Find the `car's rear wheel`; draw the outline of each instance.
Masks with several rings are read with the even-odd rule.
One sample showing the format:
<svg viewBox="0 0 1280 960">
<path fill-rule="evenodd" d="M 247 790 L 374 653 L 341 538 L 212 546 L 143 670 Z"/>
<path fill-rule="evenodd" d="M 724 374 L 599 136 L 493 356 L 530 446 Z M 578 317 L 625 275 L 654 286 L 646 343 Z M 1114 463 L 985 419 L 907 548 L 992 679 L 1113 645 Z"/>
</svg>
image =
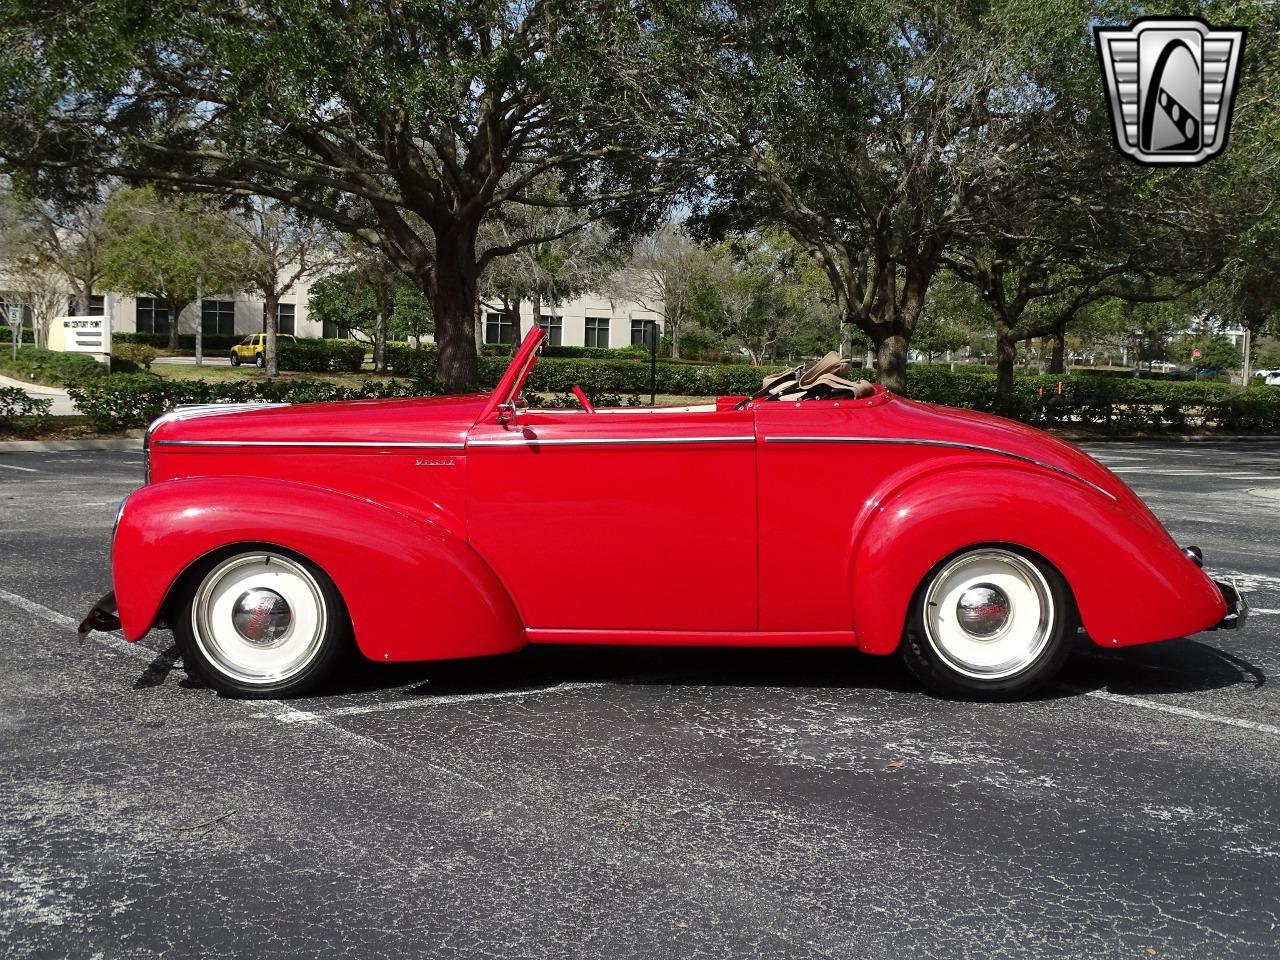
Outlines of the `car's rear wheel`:
<svg viewBox="0 0 1280 960">
<path fill-rule="evenodd" d="M 230 355 L 230 361 L 232 366 L 238 367 L 241 363 L 239 355 L 233 351 Z"/>
<path fill-rule="evenodd" d="M 255 356 L 255 367 L 261 368 L 265 366 L 265 359 L 263 353 L 257 353 Z"/>
<path fill-rule="evenodd" d="M 280 550 L 262 547 L 219 557 L 188 578 L 182 592 L 183 605 L 174 618 L 174 633 L 188 673 L 226 696 L 253 699 L 296 696 L 315 688 L 336 665 L 346 644 L 347 615 L 339 592 L 323 571 L 301 558 Z"/>
<path fill-rule="evenodd" d="M 940 563 L 928 576 L 913 599 L 901 653 L 907 666 L 928 688 L 943 695 L 977 699 L 1003 699 L 1025 694 L 1054 677 L 1068 654 L 1077 616 L 1068 585 L 1054 568 L 1038 557 L 1006 546 L 982 546 L 966 550 Z"/>
</svg>

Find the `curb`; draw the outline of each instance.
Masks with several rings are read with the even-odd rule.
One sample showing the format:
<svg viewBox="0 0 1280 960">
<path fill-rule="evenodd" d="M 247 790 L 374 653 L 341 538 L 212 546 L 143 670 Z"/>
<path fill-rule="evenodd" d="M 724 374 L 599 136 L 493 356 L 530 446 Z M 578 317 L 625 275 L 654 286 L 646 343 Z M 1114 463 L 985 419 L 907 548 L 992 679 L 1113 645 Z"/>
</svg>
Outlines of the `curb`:
<svg viewBox="0 0 1280 960">
<path fill-rule="evenodd" d="M 19 441 L 0 441 L 0 453 L 33 452 L 123 451 L 132 451 L 141 452 L 143 436 L 140 432 L 136 435 L 115 438 Z"/>
</svg>

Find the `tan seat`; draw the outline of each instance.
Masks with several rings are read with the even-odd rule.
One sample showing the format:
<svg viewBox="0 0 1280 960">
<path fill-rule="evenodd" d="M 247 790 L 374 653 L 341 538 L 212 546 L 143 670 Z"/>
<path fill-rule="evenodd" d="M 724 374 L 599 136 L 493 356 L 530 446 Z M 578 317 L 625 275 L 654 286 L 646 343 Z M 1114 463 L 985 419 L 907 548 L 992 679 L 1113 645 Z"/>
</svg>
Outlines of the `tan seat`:
<svg viewBox="0 0 1280 960">
<path fill-rule="evenodd" d="M 800 372 L 792 381 L 779 383 L 776 387 L 771 387 L 769 393 L 777 399 L 794 401 L 818 399 L 855 399 L 864 398 L 874 393 L 874 386 L 866 380 L 852 381 L 843 378 L 842 374 L 847 373 L 851 367 L 851 361 L 841 358 L 834 352 L 830 352 L 808 369 L 797 368 Z M 787 371 L 788 376 L 796 371 Z"/>
</svg>

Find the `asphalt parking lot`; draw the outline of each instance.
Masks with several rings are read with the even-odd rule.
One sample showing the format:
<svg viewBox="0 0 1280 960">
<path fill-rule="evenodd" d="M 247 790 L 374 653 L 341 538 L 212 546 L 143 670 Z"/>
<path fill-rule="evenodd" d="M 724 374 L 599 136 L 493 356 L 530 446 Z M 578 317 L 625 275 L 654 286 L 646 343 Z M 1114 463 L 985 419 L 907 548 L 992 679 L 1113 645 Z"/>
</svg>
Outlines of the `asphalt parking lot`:
<svg viewBox="0 0 1280 960">
<path fill-rule="evenodd" d="M 946 702 L 923 694 L 895 663 L 843 651 L 729 651 L 534 649 L 510 658 L 396 669 L 354 666 L 325 696 L 286 704 L 228 701 L 188 684 L 166 632 L 133 646 L 104 635 L 78 646 L 73 625 L 108 585 L 107 540 L 118 502 L 142 479 L 140 453 L 0 453 L 0 955 L 8 957 L 576 957 L 979 958 L 1046 957 L 1275 958 L 1280 952 L 1280 694 L 1271 675 L 1280 676 L 1280 443 L 1108 444 L 1090 447 L 1143 495 L 1181 543 L 1199 543 L 1212 570 L 1236 576 L 1255 610 L 1246 632 L 1208 634 L 1117 652 L 1082 646 L 1057 685 L 1032 702 L 991 705 Z"/>
</svg>

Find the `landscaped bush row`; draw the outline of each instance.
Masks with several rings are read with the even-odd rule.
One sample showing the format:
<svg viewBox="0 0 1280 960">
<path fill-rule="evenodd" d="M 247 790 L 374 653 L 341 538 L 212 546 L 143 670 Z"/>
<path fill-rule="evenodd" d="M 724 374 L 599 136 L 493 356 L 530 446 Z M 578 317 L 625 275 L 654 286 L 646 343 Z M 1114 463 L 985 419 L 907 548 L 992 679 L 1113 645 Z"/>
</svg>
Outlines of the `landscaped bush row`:
<svg viewBox="0 0 1280 960">
<path fill-rule="evenodd" d="M 18 419 L 37 418 L 42 420 L 48 416 L 52 405 L 52 398 L 37 398 L 29 396 L 21 388 L 0 386 L 0 426 L 12 426 Z"/>
<path fill-rule="evenodd" d="M 909 370 L 908 393 L 914 399 L 985 411 L 994 411 L 1025 421 L 1039 423 L 1071 418 L 1091 420 L 1123 429 L 1182 429 L 1193 426 L 1213 429 L 1263 431 L 1280 430 L 1280 390 L 1267 387 L 1238 388 L 1224 383 L 1102 377 L 1084 374 L 1047 374 L 1018 377 L 1012 396 L 1002 403 L 997 400 L 995 374 L 953 373 L 943 367 L 918 366 Z"/>
<path fill-rule="evenodd" d="M 123 372 L 128 373 L 149 371 L 158 354 L 157 348 L 141 343 L 134 343 L 128 342 L 118 343 L 112 342 L 112 372 Z"/>
<path fill-rule="evenodd" d="M 384 357 L 389 372 L 399 375 L 424 379 L 429 376 L 434 377 L 437 363 L 437 352 L 434 344 L 423 344 L 416 349 L 405 343 L 390 342 L 385 344 Z"/>
<path fill-rule="evenodd" d="M 567 392 L 576 382 L 586 390 L 609 391 L 622 394 L 650 392 L 650 366 L 627 360 L 584 360 L 541 357 L 533 369 L 528 382 L 529 389 L 544 392 Z M 749 393 L 759 388 L 763 377 L 781 368 L 744 365 L 697 365 L 661 362 L 656 365 L 656 389 L 658 393 L 696 396 Z M 481 357 L 479 361 L 479 380 L 484 387 L 494 386 L 507 366 L 506 358 Z"/>
<path fill-rule="evenodd" d="M 277 363 L 280 370 L 307 372 L 356 372 L 360 370 L 364 360 L 366 347 L 363 343 L 353 340 L 328 339 L 320 340 L 277 341 Z"/>
<path fill-rule="evenodd" d="M 17 360 L 12 360 L 11 347 L 0 352 L 0 374 L 37 383 L 60 386 L 77 383 L 108 374 L 107 366 L 84 354 L 58 352 L 24 346 L 19 348 Z"/>
<path fill-rule="evenodd" d="M 616 348 L 608 348 L 569 346 L 548 346 L 543 347 L 541 356 L 545 358 L 557 358 L 614 360 L 623 358 L 638 359 L 650 357 L 648 348 L 642 345 L 632 345 Z M 513 345 L 505 344 L 484 344 L 480 354 L 485 357 L 510 357 L 514 351 Z"/>
<path fill-rule="evenodd" d="M 4 320 L 4 318 L 0 317 L 0 344 L 3 344 L 11 349 L 13 340 L 12 329 Z M 34 344 L 34 331 L 29 328 L 22 328 L 19 343 Z"/>
<path fill-rule="evenodd" d="M 142 427 L 180 404 L 267 401 L 301 403 L 338 400 L 374 399 L 420 395 L 430 390 L 423 385 L 370 381 L 353 388 L 322 381 L 249 380 L 226 382 L 191 380 L 170 380 L 146 374 L 114 374 L 70 388 L 69 393 L 80 412 L 86 416 L 97 431 L 111 431 Z"/>
</svg>

